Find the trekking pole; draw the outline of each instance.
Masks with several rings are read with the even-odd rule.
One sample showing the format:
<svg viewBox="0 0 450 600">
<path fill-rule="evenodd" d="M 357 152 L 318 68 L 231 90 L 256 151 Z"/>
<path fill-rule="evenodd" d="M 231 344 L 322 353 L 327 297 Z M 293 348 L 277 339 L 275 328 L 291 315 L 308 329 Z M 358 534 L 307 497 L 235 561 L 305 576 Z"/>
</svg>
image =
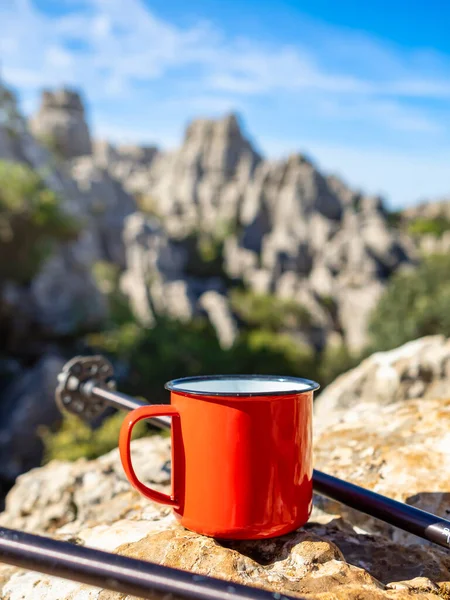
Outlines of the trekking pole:
<svg viewBox="0 0 450 600">
<path fill-rule="evenodd" d="M 450 549 L 450 521 L 409 505 L 392 499 L 317 470 L 313 470 L 313 488 L 316 493 L 329 498 L 445 548 Z M 103 356 L 93 356 L 89 357 L 76 357 L 67 363 L 58 377 L 59 382 L 56 393 L 57 402 L 60 407 L 87 420 L 97 417 L 109 406 L 120 409 L 131 410 L 147 404 L 134 398 L 117 392 L 112 365 Z M 159 417 L 151 420 L 157 426 L 163 429 L 170 429 L 170 417 Z"/>
<path fill-rule="evenodd" d="M 81 546 L 66 542 L 0 527 L 0 561 L 11 565 L 125 594 L 130 596 L 154 600 L 157 593 L 167 598 L 175 599 L 196 600 L 296 600 L 287 596 L 222 580 L 123 556 Z"/>
</svg>

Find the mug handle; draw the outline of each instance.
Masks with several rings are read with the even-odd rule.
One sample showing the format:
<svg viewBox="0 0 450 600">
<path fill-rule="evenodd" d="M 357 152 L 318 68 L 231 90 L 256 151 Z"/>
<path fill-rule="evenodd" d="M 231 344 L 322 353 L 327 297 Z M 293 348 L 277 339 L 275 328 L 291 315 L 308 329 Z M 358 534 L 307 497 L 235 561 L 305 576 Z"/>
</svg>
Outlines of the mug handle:
<svg viewBox="0 0 450 600">
<path fill-rule="evenodd" d="M 126 475 L 132 485 L 144 496 L 156 502 L 177 508 L 179 507 L 177 499 L 173 488 L 170 496 L 161 492 L 152 489 L 143 484 L 137 477 L 132 464 L 130 443 L 133 428 L 139 421 L 160 416 L 168 416 L 172 417 L 172 421 L 180 418 L 179 412 L 172 405 L 149 405 L 140 407 L 130 412 L 122 423 L 119 440 L 120 458 Z M 179 432 L 181 428 L 172 426 L 172 443 L 176 445 L 175 437 L 179 436 L 174 432 Z M 173 481 L 175 482 L 176 473 L 172 464 L 173 474 Z"/>
</svg>

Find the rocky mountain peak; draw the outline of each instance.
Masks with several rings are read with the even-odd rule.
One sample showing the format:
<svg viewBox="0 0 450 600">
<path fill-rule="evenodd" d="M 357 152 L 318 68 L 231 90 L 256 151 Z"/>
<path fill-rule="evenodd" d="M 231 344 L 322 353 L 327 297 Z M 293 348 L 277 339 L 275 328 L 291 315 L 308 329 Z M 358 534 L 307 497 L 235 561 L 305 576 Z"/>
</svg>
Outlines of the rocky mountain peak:
<svg viewBox="0 0 450 600">
<path fill-rule="evenodd" d="M 239 117 L 234 113 L 229 113 L 218 119 L 197 118 L 191 121 L 186 128 L 185 138 L 185 142 L 196 137 L 212 137 L 217 135 L 226 137 L 230 139 L 234 137 L 240 139 L 244 138 L 239 121 Z"/>
<path fill-rule="evenodd" d="M 237 115 L 232 112 L 217 120 L 207 119 L 196 119 L 188 125 L 183 143 L 178 153 L 179 161 L 198 165 L 203 170 L 220 173 L 227 178 L 234 175 L 240 162 L 244 159 L 250 160 L 253 166 L 259 162 L 261 157 L 243 133 Z"/>
<path fill-rule="evenodd" d="M 117 152 L 122 156 L 127 157 L 131 160 L 135 160 L 149 165 L 152 160 L 158 151 L 158 149 L 155 145 L 145 146 L 123 144 L 116 147 Z"/>
<path fill-rule="evenodd" d="M 307 165 L 305 166 L 314 167 L 313 162 L 305 155 L 301 153 L 297 152 L 289 155 L 286 161 L 286 168 L 292 169 L 302 165 Z"/>
<path fill-rule="evenodd" d="M 58 109 L 65 110 L 69 112 L 80 112 L 84 115 L 84 105 L 80 94 L 75 90 L 64 88 L 53 90 L 44 90 L 41 97 L 41 110 L 46 109 Z"/>
<path fill-rule="evenodd" d="M 61 88 L 53 91 L 47 90 L 43 92 L 39 109 L 35 116 L 30 120 L 30 127 L 33 134 L 49 148 L 65 159 L 70 159 L 84 155 L 90 155 L 92 151 L 92 144 L 89 129 L 86 121 L 84 105 L 81 96 L 77 91 L 65 88 Z"/>
</svg>

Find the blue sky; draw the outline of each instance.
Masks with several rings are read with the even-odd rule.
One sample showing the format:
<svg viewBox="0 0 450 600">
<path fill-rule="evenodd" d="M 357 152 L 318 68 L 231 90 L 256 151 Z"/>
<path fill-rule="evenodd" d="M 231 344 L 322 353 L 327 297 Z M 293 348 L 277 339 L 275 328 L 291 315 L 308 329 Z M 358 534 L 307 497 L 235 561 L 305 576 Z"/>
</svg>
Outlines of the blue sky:
<svg viewBox="0 0 450 600">
<path fill-rule="evenodd" d="M 0 61 L 2 78 L 17 90 L 24 111 L 29 115 L 37 106 L 40 89 L 65 84 L 81 88 L 89 107 L 89 119 L 95 136 L 122 143 L 155 143 L 167 149 L 179 145 L 187 122 L 197 116 L 219 116 L 233 109 L 240 114 L 246 131 L 263 154 L 277 159 L 297 150 L 308 154 L 322 169 L 341 175 L 349 184 L 371 193 L 382 193 L 393 208 L 426 199 L 450 194 L 450 40 L 447 30 L 450 22 L 450 3 L 446 0 L 378 0 L 369 4 L 354 0 L 245 0 L 191 0 L 0 0 Z"/>
</svg>

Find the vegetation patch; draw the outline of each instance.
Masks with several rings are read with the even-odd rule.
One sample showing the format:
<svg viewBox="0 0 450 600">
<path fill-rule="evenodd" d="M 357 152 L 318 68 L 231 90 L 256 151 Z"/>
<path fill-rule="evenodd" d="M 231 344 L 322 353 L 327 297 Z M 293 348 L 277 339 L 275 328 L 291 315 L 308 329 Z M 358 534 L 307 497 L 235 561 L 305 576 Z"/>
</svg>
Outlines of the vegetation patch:
<svg viewBox="0 0 450 600">
<path fill-rule="evenodd" d="M 20 163 L 0 160 L 0 280 L 10 280 L 20 283 L 28 283 L 36 273 L 44 260 L 49 256 L 58 242 L 68 241 L 77 237 L 80 225 L 63 211 L 61 200 L 57 194 L 47 187 L 39 174 L 28 166 Z"/>
<path fill-rule="evenodd" d="M 124 416 L 123 412 L 118 412 L 106 419 L 99 428 L 93 429 L 74 415 L 65 416 L 61 427 L 56 432 L 48 428 L 41 428 L 40 433 L 45 449 L 43 464 L 55 459 L 73 461 L 81 458 L 94 459 L 112 450 L 117 447 L 120 429 Z M 133 428 L 132 438 L 136 439 L 147 435 L 149 431 L 145 422 L 141 421 Z"/>
<path fill-rule="evenodd" d="M 441 334 L 450 337 L 450 255 L 437 254 L 424 257 L 422 263 L 414 270 L 396 273 L 390 280 L 386 290 L 373 313 L 369 325 L 370 342 L 368 350 L 373 351 L 392 349 L 410 341 L 426 335 Z"/>
<path fill-rule="evenodd" d="M 281 299 L 269 294 L 257 294 L 251 291 L 239 289 L 233 289 L 230 296 L 231 305 L 235 313 L 246 323 L 254 327 L 262 327 L 267 330 L 275 332 L 289 329 L 296 330 L 310 326 L 312 322 L 311 315 L 307 308 L 291 299 Z"/>
<path fill-rule="evenodd" d="M 450 219 L 444 216 L 438 216 L 434 218 L 417 218 L 408 223 L 407 228 L 407 232 L 414 237 L 421 237 L 425 235 L 431 235 L 439 239 L 445 232 L 450 230 Z"/>
</svg>

